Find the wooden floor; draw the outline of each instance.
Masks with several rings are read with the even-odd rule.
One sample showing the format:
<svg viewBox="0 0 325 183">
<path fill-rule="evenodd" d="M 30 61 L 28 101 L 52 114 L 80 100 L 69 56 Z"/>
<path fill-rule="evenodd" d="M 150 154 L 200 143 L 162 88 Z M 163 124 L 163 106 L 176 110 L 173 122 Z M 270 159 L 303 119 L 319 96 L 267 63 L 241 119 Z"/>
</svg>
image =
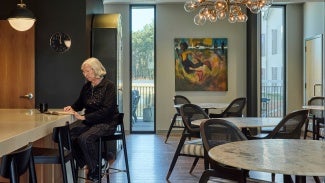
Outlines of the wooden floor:
<svg viewBox="0 0 325 183">
<path fill-rule="evenodd" d="M 189 174 L 188 172 L 193 161 L 193 158 L 187 157 L 179 157 L 179 158 L 168 182 L 165 178 L 178 143 L 179 136 L 172 135 L 169 139 L 167 144 L 164 144 L 165 136 L 159 135 L 141 135 L 135 134 L 127 136 L 127 147 L 129 160 L 131 179 L 131 183 L 197 183 L 204 169 L 203 166 L 203 160 L 200 160 L 197 166 L 192 174 Z M 127 183 L 126 173 L 110 174 L 110 183 Z M 271 174 L 258 172 L 250 172 L 251 177 L 262 179 L 270 181 L 271 178 Z M 118 157 L 111 167 L 122 168 L 124 167 L 124 162 L 123 153 L 119 153 Z M 282 182 L 282 175 L 276 175 L 276 182 Z M 314 182 L 313 177 L 307 177 L 307 182 Z M 103 181 L 105 182 L 103 177 Z"/>
</svg>

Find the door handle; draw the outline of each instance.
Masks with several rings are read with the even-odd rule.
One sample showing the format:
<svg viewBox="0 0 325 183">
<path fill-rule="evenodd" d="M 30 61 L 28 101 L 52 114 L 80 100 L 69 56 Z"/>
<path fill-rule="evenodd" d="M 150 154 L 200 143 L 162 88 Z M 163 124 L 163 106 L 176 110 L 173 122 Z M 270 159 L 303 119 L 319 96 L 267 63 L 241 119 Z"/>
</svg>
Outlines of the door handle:
<svg viewBox="0 0 325 183">
<path fill-rule="evenodd" d="M 32 93 L 29 93 L 27 94 L 19 97 L 22 98 L 27 98 L 31 100 L 34 98 L 32 97 L 34 97 Z"/>
</svg>

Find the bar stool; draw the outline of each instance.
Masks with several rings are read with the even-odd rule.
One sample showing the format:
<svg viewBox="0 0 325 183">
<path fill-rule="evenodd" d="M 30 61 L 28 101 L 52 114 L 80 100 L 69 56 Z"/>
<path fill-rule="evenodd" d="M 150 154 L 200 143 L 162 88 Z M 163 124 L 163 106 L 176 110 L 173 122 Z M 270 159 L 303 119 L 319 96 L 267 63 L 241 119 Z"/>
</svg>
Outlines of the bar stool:
<svg viewBox="0 0 325 183">
<path fill-rule="evenodd" d="M 23 174 L 29 169 L 29 182 L 36 183 L 37 183 L 36 175 L 32 153 L 32 143 L 29 143 L 29 144 L 9 154 L 3 155 L 0 170 L 0 175 L 6 178 L 10 178 L 10 182 L 13 183 L 19 183 L 19 177 Z"/>
<path fill-rule="evenodd" d="M 56 143 L 58 144 L 58 149 L 53 148 L 33 147 L 33 156 L 35 164 L 60 164 L 62 172 L 63 180 L 64 183 L 68 183 L 68 176 L 67 174 L 66 163 L 70 161 L 73 183 L 77 183 L 77 176 L 74 159 L 72 153 L 72 145 L 71 141 L 70 132 L 69 122 L 66 122 L 66 125 L 58 127 L 54 127 L 53 130 L 52 140 Z"/>
<path fill-rule="evenodd" d="M 104 174 L 107 176 L 107 182 L 109 182 L 109 170 L 111 169 L 115 170 L 119 172 L 126 172 L 127 174 L 128 183 L 130 183 L 130 177 L 128 159 L 127 152 L 125 135 L 124 128 L 123 117 L 124 119 L 124 113 L 119 113 L 117 119 L 118 124 L 117 125 L 117 130 L 114 134 L 110 135 L 101 136 L 98 141 L 99 141 L 98 146 L 98 162 L 102 162 L 102 148 L 104 145 L 104 151 L 106 151 L 105 143 L 103 142 L 122 140 L 123 149 L 124 155 L 125 164 L 126 168 L 125 170 L 120 170 L 110 167 L 108 168 Z M 99 177 L 101 177 L 102 173 L 101 166 L 98 166 Z M 101 178 L 99 178 L 99 183 L 101 183 Z"/>
</svg>

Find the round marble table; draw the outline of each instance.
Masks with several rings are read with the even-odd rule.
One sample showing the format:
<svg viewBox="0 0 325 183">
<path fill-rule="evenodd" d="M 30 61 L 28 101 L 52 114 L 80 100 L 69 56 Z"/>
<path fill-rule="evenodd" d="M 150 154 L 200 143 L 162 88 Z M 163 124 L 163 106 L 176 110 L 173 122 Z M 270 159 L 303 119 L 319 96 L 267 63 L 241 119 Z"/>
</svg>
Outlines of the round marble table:
<svg viewBox="0 0 325 183">
<path fill-rule="evenodd" d="M 262 140 L 252 140 L 233 142 L 217 146 L 211 149 L 208 153 L 212 159 L 223 164 L 244 169 L 265 172 L 289 175 L 296 175 L 296 182 L 306 182 L 306 176 L 325 176 L 325 142 L 313 140 L 293 139 L 264 139 Z"/>
<path fill-rule="evenodd" d="M 217 119 L 222 119 L 233 123 L 233 124 L 239 128 L 246 128 L 263 127 L 275 127 L 282 119 L 283 118 L 279 118 L 271 117 L 273 118 L 259 117 L 230 117 L 226 118 L 219 118 Z M 191 124 L 199 126 L 202 122 L 208 120 L 206 119 L 198 119 L 200 120 L 195 120 L 191 122 Z"/>
</svg>

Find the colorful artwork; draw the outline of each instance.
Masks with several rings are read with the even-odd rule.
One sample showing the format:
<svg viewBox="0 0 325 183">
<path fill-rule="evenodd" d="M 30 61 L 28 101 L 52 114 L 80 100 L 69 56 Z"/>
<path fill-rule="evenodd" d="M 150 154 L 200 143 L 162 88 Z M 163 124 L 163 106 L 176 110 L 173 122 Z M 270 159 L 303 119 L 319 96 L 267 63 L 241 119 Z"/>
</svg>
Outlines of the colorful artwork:
<svg viewBox="0 0 325 183">
<path fill-rule="evenodd" d="M 174 42 L 175 62 L 175 91 L 228 91 L 227 74 L 227 53 L 228 47 L 226 38 L 175 38 Z"/>
</svg>

